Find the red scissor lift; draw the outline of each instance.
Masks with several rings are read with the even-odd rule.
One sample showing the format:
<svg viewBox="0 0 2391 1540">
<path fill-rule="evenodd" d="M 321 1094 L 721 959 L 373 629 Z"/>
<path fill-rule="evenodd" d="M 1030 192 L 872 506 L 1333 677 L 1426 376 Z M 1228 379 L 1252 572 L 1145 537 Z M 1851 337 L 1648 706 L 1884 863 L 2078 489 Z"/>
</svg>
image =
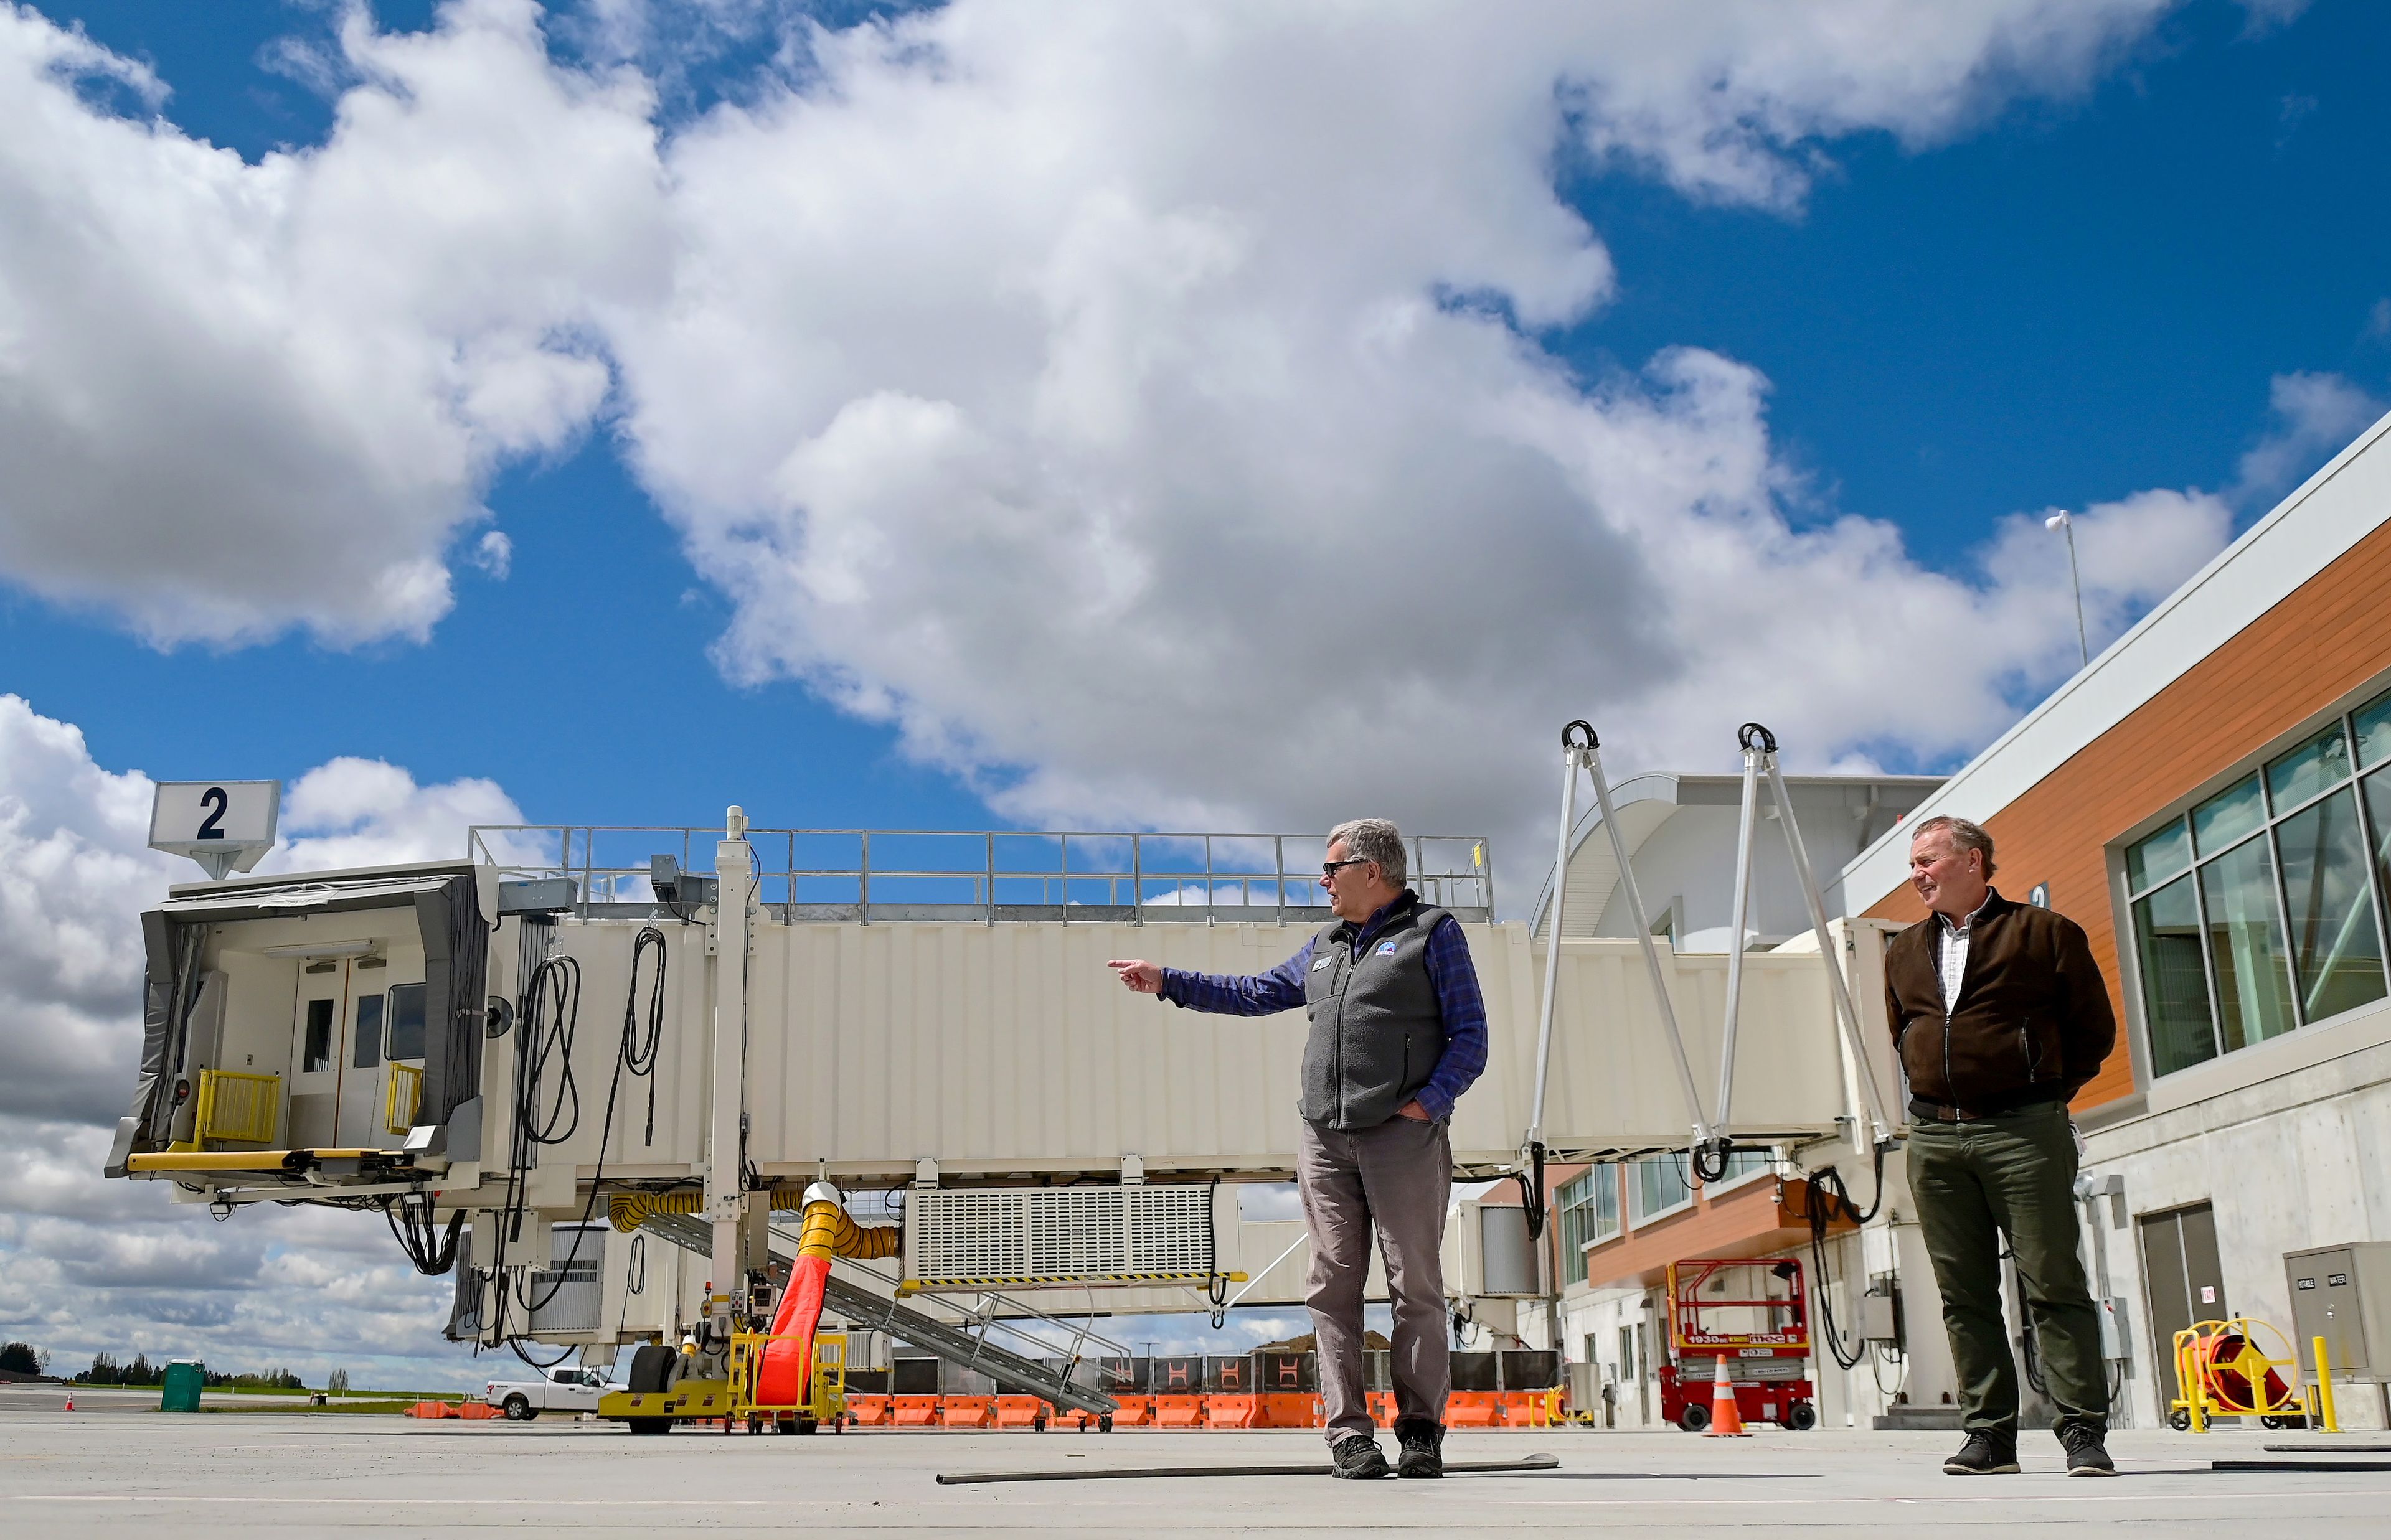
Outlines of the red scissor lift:
<svg viewBox="0 0 2391 1540">
<path fill-rule="evenodd" d="M 1709 1427 L 1718 1360 L 1727 1358 L 1740 1415 L 1746 1423 L 1773 1422 L 1798 1432 L 1816 1426 L 1815 1390 L 1805 1369 L 1811 1348 L 1802 1263 L 1790 1258 L 1682 1259 L 1668 1267 L 1671 1361 L 1659 1368 L 1662 1418 L 1691 1432 Z"/>
</svg>

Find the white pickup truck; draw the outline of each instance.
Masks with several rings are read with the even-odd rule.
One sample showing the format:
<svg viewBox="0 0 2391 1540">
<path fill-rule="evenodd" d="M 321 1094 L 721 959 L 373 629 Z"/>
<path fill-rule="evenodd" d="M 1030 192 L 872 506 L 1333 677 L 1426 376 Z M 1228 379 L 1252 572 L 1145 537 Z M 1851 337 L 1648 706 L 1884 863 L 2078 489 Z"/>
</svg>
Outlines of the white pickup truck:
<svg viewBox="0 0 2391 1540">
<path fill-rule="evenodd" d="M 595 1411 L 607 1385 L 604 1369 L 579 1366 L 549 1369 L 544 1378 L 512 1381 L 491 1381 L 485 1386 L 485 1403 L 501 1409 L 510 1420 L 532 1421 L 542 1410 L 575 1413 Z"/>
</svg>

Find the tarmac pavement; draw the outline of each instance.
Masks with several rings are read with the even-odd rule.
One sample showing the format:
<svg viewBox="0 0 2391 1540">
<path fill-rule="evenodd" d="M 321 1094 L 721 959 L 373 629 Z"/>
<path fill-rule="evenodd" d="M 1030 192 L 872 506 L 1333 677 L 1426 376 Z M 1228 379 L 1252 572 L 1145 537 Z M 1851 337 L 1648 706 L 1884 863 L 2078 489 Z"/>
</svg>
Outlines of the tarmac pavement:
<svg viewBox="0 0 2391 1540">
<path fill-rule="evenodd" d="M 1952 1435 L 1828 1431 L 1712 1441 L 1681 1433 L 1568 1430 L 1453 1434 L 1446 1451 L 1455 1460 L 1557 1455 L 1557 1470 L 1455 1477 L 1438 1482 L 1266 1476 L 937 1485 L 937 1472 L 1316 1463 L 1325 1457 L 1315 1433 L 1121 1431 L 1114 1434 L 854 1431 L 799 1438 L 681 1431 L 662 1439 L 547 1416 L 527 1426 L 350 1416 L 77 1414 L 0 1409 L 0 1505 L 12 1533 L 47 1536 L 318 1534 L 350 1529 L 442 1534 L 498 1527 L 526 1534 L 701 1529 L 710 1534 L 786 1535 L 795 1525 L 822 1533 L 1202 1534 L 1414 1529 L 1459 1537 L 1599 1532 L 1693 1536 L 1772 1531 L 1844 1535 L 2050 1534 L 2058 1525 L 2124 1524 L 2146 1534 L 2381 1535 L 2391 1532 L 2391 1471 L 2329 1470 L 2333 1455 L 2293 1455 L 2320 1468 L 2291 1472 L 2216 1473 L 2212 1459 L 2260 1457 L 2263 1443 L 2330 1444 L 2315 1434 L 2118 1432 L 2111 1442 L 2124 1474 L 2105 1482 L 2066 1478 L 2056 1440 L 2030 1435 L 2021 1476 L 1953 1479 L 1939 1470 Z"/>
</svg>

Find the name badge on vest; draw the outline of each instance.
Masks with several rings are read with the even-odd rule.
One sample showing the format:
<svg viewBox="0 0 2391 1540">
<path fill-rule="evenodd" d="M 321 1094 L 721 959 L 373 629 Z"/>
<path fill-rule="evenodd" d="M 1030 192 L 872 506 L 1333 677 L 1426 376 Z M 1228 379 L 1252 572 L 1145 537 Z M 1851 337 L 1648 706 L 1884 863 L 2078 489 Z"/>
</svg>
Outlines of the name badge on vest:
<svg viewBox="0 0 2391 1540">
<path fill-rule="evenodd" d="M 1376 949 L 1376 955 L 1383 956 L 1390 956 L 1396 954 L 1398 944 L 1392 940 L 1382 942 Z"/>
</svg>

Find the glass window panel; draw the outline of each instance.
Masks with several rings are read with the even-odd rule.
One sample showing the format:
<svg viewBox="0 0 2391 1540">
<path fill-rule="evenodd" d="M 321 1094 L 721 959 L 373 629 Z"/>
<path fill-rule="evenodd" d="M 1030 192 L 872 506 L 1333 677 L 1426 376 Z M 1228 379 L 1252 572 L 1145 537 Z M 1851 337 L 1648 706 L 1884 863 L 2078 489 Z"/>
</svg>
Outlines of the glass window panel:
<svg viewBox="0 0 2391 1540">
<path fill-rule="evenodd" d="M 2346 788 L 2281 824 L 2276 837 L 2283 869 L 2293 960 L 2298 977 L 2302 1020 L 2313 1022 L 2383 997 L 2386 991 L 2383 960 L 2366 871 L 2368 853 L 2354 794 Z"/>
<path fill-rule="evenodd" d="M 1631 1188 L 1631 1213 L 1639 1221 L 1687 1203 L 1691 1200 L 1691 1189 L 1683 1156 L 1662 1155 L 1644 1158 L 1635 1162 Z"/>
<path fill-rule="evenodd" d="M 308 1001 L 303 1048 L 303 1071 L 311 1072 L 333 1069 L 333 1051 L 332 1041 L 336 1003 L 329 998 Z"/>
<path fill-rule="evenodd" d="M 2199 853 L 2210 855 L 2262 827 L 2266 816 L 2257 776 L 2253 777 L 2193 808 L 2191 821 Z"/>
<path fill-rule="evenodd" d="M 2385 893 L 2391 893 L 2391 768 L 2365 777 L 2359 784 L 2363 789 L 2366 817 L 2372 833 L 2372 855 L 2378 883 Z"/>
<path fill-rule="evenodd" d="M 389 1039 L 388 1057 L 393 1060 L 410 1060 L 423 1059 L 425 1046 L 425 984 L 416 983 L 395 986 L 389 991 Z"/>
<path fill-rule="evenodd" d="M 1555 1193 L 1560 1210 L 1561 1262 L 1565 1282 L 1583 1283 L 1588 1277 L 1583 1247 L 1619 1233 L 1616 1168 L 1605 1165 L 1596 1167 L 1566 1183 Z"/>
<path fill-rule="evenodd" d="M 2274 807 L 2280 811 L 2298 806 L 2351 775 L 2348 747 L 2338 720 L 2333 726 L 2267 765 L 2266 776 Z"/>
<path fill-rule="evenodd" d="M 2359 762 L 2361 767 L 2370 767 L 2391 756 L 2391 695 L 2386 695 L 2362 708 L 2353 715 L 2353 726 L 2357 741 Z"/>
<path fill-rule="evenodd" d="M 2217 1053 L 2200 939 L 2200 926 L 2191 879 L 2187 876 L 2135 903 L 2133 912 L 2144 1007 L 2154 1074 L 2166 1074 L 2209 1059 Z"/>
<path fill-rule="evenodd" d="M 2130 888 L 2138 892 L 2189 869 L 2192 854 L 2189 831 L 2184 819 L 2179 818 L 2127 849 L 2126 855 Z"/>
<path fill-rule="evenodd" d="M 2268 842 L 2261 839 L 2244 844 L 2201 867 L 2200 875 L 2211 961 L 2216 975 L 2224 1048 L 2229 1052 L 2290 1031 L 2294 1024 L 2290 980 L 2280 928 Z"/>
<path fill-rule="evenodd" d="M 1710 1187 L 1722 1187 L 1760 1172 L 1770 1170 L 1773 1164 L 1772 1153 L 1766 1149 L 1738 1149 L 1729 1153 L 1725 1171 L 1717 1183 L 1705 1185 Z"/>
<path fill-rule="evenodd" d="M 353 1046 L 353 1068 L 371 1069 L 381 1063 L 383 1000 L 381 995 L 367 995 L 357 998 Z"/>
</svg>

